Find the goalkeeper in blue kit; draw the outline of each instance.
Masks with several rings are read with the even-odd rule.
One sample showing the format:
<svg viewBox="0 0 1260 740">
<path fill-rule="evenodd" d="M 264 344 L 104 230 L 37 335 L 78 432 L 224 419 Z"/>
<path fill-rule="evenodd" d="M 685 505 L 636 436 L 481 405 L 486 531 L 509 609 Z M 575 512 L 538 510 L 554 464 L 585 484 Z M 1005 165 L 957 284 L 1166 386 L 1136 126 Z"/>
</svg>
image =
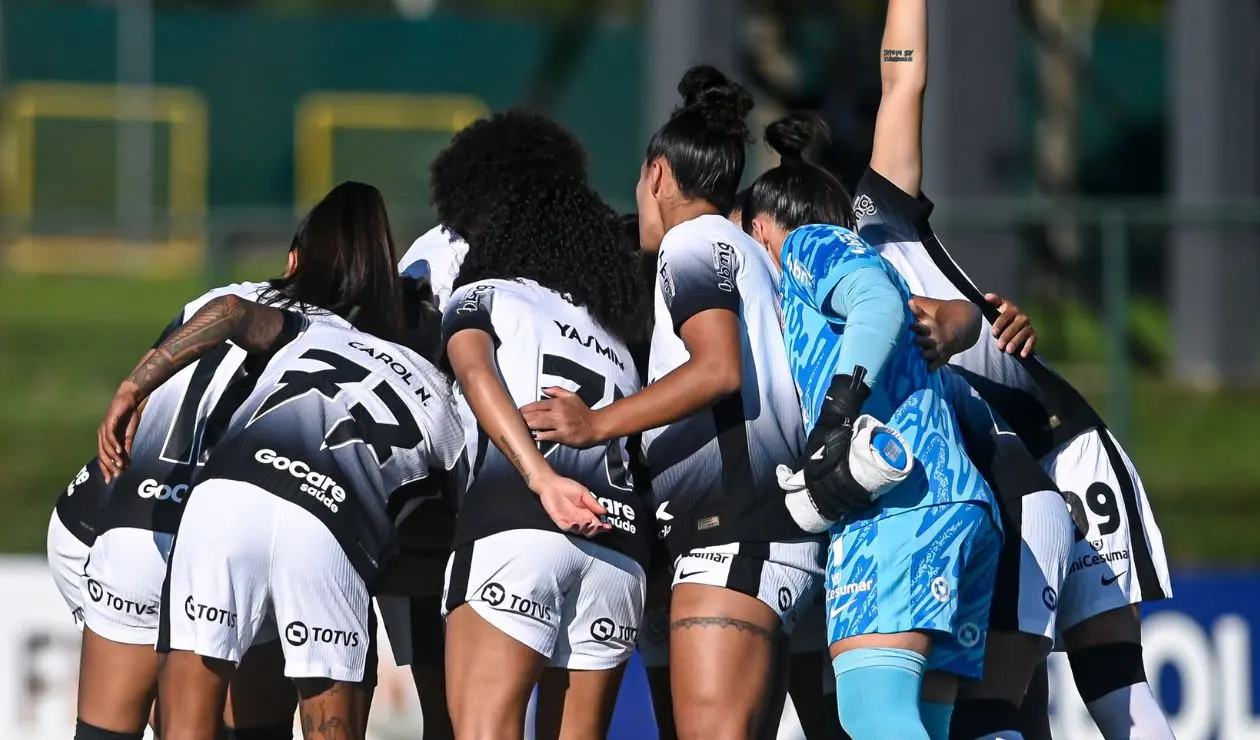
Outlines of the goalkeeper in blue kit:
<svg viewBox="0 0 1260 740">
<path fill-rule="evenodd" d="M 929 372 L 911 333 L 910 291 L 896 270 L 850 230 L 840 226 L 808 225 L 791 231 L 781 253 L 785 341 L 794 378 L 800 392 L 808 437 L 804 458 L 804 481 L 815 524 L 833 522 L 826 580 L 829 637 L 841 723 L 854 740 L 945 740 L 957 679 L 978 679 L 982 672 L 989 609 L 1002 533 L 993 493 L 967 455 L 951 401 L 959 392 L 950 385 L 961 381 L 947 371 Z M 874 496 L 878 483 L 856 468 L 863 457 L 882 456 L 896 468 L 897 444 L 872 452 L 872 437 L 854 434 L 867 423 L 867 414 L 900 438 L 915 463 L 907 474 Z"/>
</svg>

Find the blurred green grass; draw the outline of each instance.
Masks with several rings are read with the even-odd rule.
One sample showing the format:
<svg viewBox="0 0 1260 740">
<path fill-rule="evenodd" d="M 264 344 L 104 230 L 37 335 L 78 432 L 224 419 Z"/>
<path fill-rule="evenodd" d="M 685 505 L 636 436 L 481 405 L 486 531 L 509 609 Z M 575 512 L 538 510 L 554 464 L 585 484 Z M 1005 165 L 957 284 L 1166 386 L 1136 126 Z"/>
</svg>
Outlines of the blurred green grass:
<svg viewBox="0 0 1260 740">
<path fill-rule="evenodd" d="M 0 274 L 0 502 L 6 514 L 0 520 L 0 551 L 42 551 L 50 506 L 80 465 L 95 453 L 94 431 L 116 386 L 183 304 L 205 290 L 200 280 L 151 281 L 108 278 L 24 277 Z M 1169 555 L 1181 564 L 1243 564 L 1260 562 L 1260 539 L 1253 536 L 1253 523 L 1260 515 L 1260 455 L 1248 453 L 1248 440 L 1260 439 L 1260 392 L 1194 393 L 1176 388 L 1157 378 L 1142 376 L 1135 379 L 1133 438 L 1122 440 L 1141 471 L 1162 528 Z M 1070 363 L 1059 367 L 1106 412 L 1105 375 L 1098 363 L 1103 335 L 1097 321 L 1083 310 L 1059 308 L 1064 334 L 1046 337 L 1045 348 Z M 1163 319 L 1148 305 L 1135 305 L 1134 313 L 1143 334 L 1167 337 Z M 276 266 L 270 261 L 233 272 L 261 280 Z"/>
</svg>

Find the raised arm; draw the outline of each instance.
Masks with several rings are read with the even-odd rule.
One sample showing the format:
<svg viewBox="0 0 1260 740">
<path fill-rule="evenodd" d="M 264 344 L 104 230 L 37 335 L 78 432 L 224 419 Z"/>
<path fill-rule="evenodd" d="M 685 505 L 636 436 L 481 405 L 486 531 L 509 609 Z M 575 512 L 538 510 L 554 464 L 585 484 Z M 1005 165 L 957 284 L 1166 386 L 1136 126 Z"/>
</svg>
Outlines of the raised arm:
<svg viewBox="0 0 1260 740">
<path fill-rule="evenodd" d="M 233 295 L 212 299 L 146 354 L 117 390 L 104 420 L 98 430 L 98 452 L 101 470 L 108 483 L 126 468 L 131 450 L 128 428 L 132 426 L 140 404 L 168 379 L 212 349 L 230 340 L 247 351 L 266 351 L 278 344 L 287 331 L 295 328 L 298 315 L 258 304 Z"/>
<path fill-rule="evenodd" d="M 923 112 L 923 100 L 928 74 L 928 41 L 927 0 L 890 0 L 881 48 L 881 69 L 882 95 L 876 121 L 871 168 L 909 195 L 917 197 L 920 193 L 922 177 L 922 150 L 921 135 Z"/>
</svg>

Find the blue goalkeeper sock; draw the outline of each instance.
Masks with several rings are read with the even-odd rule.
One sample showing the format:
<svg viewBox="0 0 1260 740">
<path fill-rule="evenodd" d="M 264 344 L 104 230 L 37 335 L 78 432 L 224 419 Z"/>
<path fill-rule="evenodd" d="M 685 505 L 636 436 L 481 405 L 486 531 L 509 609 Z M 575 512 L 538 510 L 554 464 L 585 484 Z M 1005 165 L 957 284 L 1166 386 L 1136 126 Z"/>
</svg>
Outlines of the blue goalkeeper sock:
<svg viewBox="0 0 1260 740">
<path fill-rule="evenodd" d="M 841 724 L 853 740 L 933 740 L 920 718 L 919 702 L 925 658 L 913 651 L 888 648 L 861 648 L 846 652 L 833 659 L 833 669 L 836 676 L 837 705 Z"/>
<path fill-rule="evenodd" d="M 950 723 L 954 705 L 933 702 L 921 701 L 919 705 L 920 718 L 931 740 L 948 740 L 950 733 Z"/>
</svg>

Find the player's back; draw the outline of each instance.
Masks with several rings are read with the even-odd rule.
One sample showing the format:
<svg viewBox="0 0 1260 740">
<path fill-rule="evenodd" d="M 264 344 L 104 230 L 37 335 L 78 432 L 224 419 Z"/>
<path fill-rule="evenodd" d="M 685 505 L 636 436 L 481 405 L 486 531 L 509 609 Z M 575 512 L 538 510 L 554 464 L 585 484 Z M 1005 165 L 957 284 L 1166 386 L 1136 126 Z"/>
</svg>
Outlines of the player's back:
<svg viewBox="0 0 1260 740">
<path fill-rule="evenodd" d="M 637 372 L 626 344 L 597 323 L 586 309 L 572 304 L 565 297 L 530 280 L 491 280 L 472 283 L 456 290 L 444 311 L 444 338 L 467 328 L 479 328 L 494 336 L 499 375 L 517 407 L 539 400 L 545 387 L 565 387 L 592 408 L 601 408 L 640 389 Z M 488 439 L 461 393 L 457 393 L 471 464 L 469 486 L 461 506 L 455 541 L 458 545 L 511 529 L 556 530 L 553 522 L 514 466 Z M 625 438 L 584 450 L 543 442 L 540 448 L 551 467 L 559 474 L 584 484 L 605 506 L 612 529 L 593 540 L 645 562 L 651 529 L 650 508 L 636 493 L 629 472 Z"/>
<path fill-rule="evenodd" d="M 313 512 L 335 536 L 364 580 L 371 583 L 378 567 L 396 546 L 394 523 L 414 496 L 439 496 L 456 481 L 451 480 L 463 450 L 463 439 L 448 382 L 432 365 L 411 350 L 357 330 L 336 316 L 307 321 L 300 334 L 277 351 L 261 371 L 253 390 L 234 415 L 223 438 L 206 463 L 202 479 L 220 478 L 251 483 Z"/>
<path fill-rule="evenodd" d="M 113 492 L 101 515 L 98 531 L 131 526 L 170 534 L 176 530 L 186 495 L 209 450 L 218 440 L 235 408 L 248 394 L 265 357 L 250 358 L 245 351 L 228 342 L 184 368 L 154 392 L 148 399 L 133 443 L 129 468 L 113 483 Z M 232 295 L 256 301 L 270 288 L 266 283 L 239 283 L 214 289 L 188 303 L 163 333 L 163 339 L 212 299 Z"/>
<path fill-rule="evenodd" d="M 917 507 L 970 500 L 992 505 L 992 492 L 966 455 L 959 424 L 939 374 L 928 372 L 909 327 L 913 322 L 908 305 L 912 293 L 895 268 L 853 232 L 840 226 L 808 225 L 793 231 L 783 247 L 783 266 L 785 335 L 792 372 L 800 391 L 807 429 L 812 429 L 836 370 L 845 336 L 846 317 L 837 314 L 828 301 L 843 279 L 863 269 L 879 270 L 898 291 L 906 321 L 880 377 L 863 407 L 863 412 L 899 430 L 919 464 L 911 477 L 881 498 L 878 505 L 859 514 L 858 519 L 879 518 Z"/>
</svg>

